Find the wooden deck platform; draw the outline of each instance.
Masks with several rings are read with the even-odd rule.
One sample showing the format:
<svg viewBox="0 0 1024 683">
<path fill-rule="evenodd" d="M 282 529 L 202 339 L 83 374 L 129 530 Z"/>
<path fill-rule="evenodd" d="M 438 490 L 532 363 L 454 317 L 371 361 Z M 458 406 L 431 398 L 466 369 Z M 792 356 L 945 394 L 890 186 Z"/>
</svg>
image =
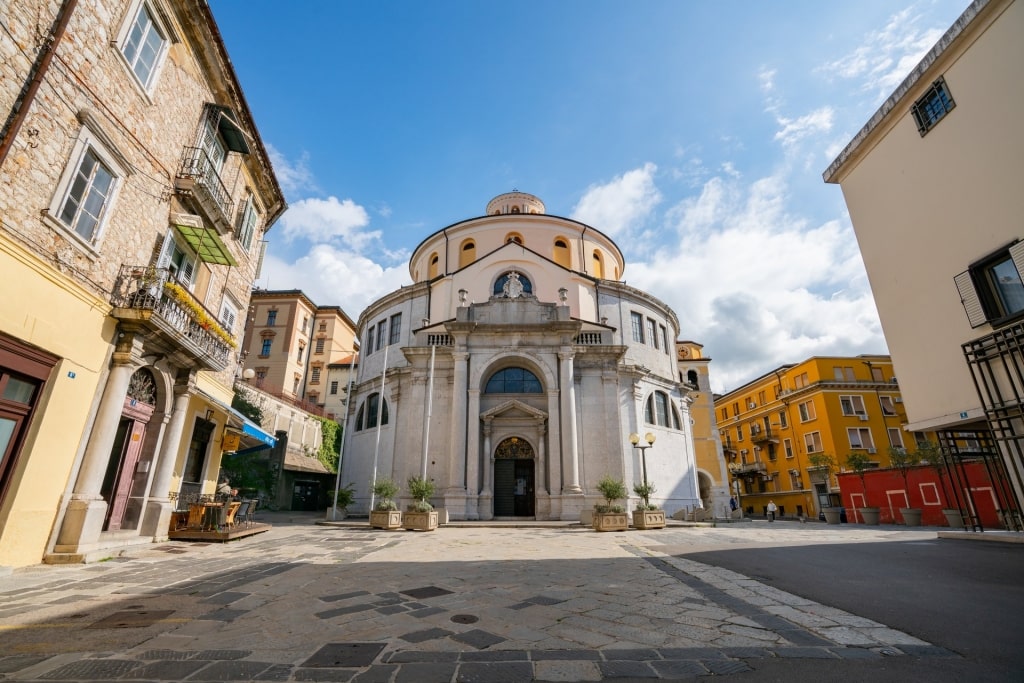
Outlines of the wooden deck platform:
<svg viewBox="0 0 1024 683">
<path fill-rule="evenodd" d="M 273 525 L 257 522 L 248 526 L 240 525 L 230 529 L 211 531 L 205 531 L 198 529 L 185 529 L 170 531 L 168 535 L 170 540 L 181 541 L 227 542 L 263 533 L 271 529 Z"/>
</svg>

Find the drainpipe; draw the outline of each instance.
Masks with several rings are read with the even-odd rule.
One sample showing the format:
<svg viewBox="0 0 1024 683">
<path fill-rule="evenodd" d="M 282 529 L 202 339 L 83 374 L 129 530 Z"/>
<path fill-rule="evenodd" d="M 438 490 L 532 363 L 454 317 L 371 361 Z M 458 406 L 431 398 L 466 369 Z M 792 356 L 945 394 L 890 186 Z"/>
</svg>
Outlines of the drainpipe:
<svg viewBox="0 0 1024 683">
<path fill-rule="evenodd" d="M 23 86 L 22 95 L 15 103 L 8 117 L 0 144 L 0 168 L 3 165 L 27 115 L 31 105 L 48 70 L 57 46 L 64 34 L 78 0 L 65 0 L 55 19 L 48 36 L 32 68 L 30 80 Z"/>
</svg>

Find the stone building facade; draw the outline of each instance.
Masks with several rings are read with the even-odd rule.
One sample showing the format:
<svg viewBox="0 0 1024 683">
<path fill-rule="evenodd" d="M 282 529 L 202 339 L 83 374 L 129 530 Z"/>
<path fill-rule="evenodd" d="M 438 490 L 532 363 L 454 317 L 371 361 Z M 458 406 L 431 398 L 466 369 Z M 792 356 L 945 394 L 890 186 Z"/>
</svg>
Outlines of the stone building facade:
<svg viewBox="0 0 1024 683">
<path fill-rule="evenodd" d="M 355 484 L 358 504 L 349 510 L 366 512 L 371 504 L 370 485 L 378 477 L 390 477 L 403 486 L 410 476 L 426 476 L 436 483 L 435 505 L 443 506 L 451 519 L 531 518 L 574 519 L 600 499 L 595 485 L 606 474 L 632 485 L 643 480 L 643 467 L 658 490 L 652 498 L 670 513 L 700 506 L 688 388 L 680 379 L 675 342 L 680 330 L 676 314 L 663 302 L 622 282 L 626 263 L 617 245 L 599 230 L 574 220 L 546 214 L 544 204 L 532 194 L 513 192 L 494 197 L 482 216 L 450 225 L 429 236 L 415 249 L 408 264 L 414 283 L 379 299 L 362 312 L 358 324 L 361 344 L 358 373 L 349 407 L 341 482 Z M 657 443 L 643 455 L 630 444 L 630 433 L 653 433 Z"/>
<path fill-rule="evenodd" d="M 7 387 L 0 402 L 0 560 L 5 565 L 86 560 L 111 555 L 120 548 L 166 538 L 175 496 L 213 492 L 223 443 L 231 431 L 246 439 L 253 432 L 229 406 L 238 363 L 237 340 L 261 257 L 262 236 L 286 205 L 206 0 L 100 0 L 93 2 L 26 0 L 0 9 L 0 103 L 7 121 L 0 138 L 0 386 Z"/>
</svg>

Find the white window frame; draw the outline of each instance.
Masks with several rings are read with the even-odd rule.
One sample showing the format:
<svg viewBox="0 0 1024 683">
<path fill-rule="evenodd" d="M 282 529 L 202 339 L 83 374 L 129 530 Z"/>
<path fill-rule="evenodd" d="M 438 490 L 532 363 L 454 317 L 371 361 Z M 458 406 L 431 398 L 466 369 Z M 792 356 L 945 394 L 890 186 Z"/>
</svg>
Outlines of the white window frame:
<svg viewBox="0 0 1024 683">
<path fill-rule="evenodd" d="M 105 138 L 84 123 L 59 181 L 46 214 L 47 222 L 58 228 L 74 240 L 74 244 L 81 246 L 94 253 L 100 250 L 111 217 L 114 213 L 119 193 L 124 180 L 129 174 L 126 161 L 119 151 L 105 143 Z M 98 160 L 112 175 L 112 181 L 92 235 L 88 238 L 77 232 L 74 224 L 70 225 L 61 220 L 60 216 L 83 162 L 90 151 L 96 156 Z"/>
<path fill-rule="evenodd" d="M 897 412 L 895 406 L 895 402 L 891 396 L 880 395 L 879 398 L 880 405 L 883 415 L 889 417 L 896 416 Z"/>
<path fill-rule="evenodd" d="M 195 255 L 188 246 L 180 244 L 175 237 L 175 228 L 170 227 L 165 237 L 157 264 L 157 268 L 167 268 L 176 281 L 190 291 L 194 291 L 198 266 L 198 261 Z M 182 254 L 181 264 L 172 264 L 172 247 Z"/>
<path fill-rule="evenodd" d="M 149 0 L 134 0 L 129 6 L 120 30 L 114 44 L 115 50 L 125 67 L 131 75 L 132 81 L 148 101 L 158 82 L 171 44 L 178 40 L 170 29 L 156 3 Z M 135 70 L 138 54 L 132 59 L 125 53 L 132 32 L 144 8 L 152 23 L 151 28 L 155 29 L 162 38 L 160 48 L 154 58 L 152 67 L 144 81 Z"/>
<path fill-rule="evenodd" d="M 261 212 L 253 194 L 248 192 L 244 203 L 239 214 L 236 236 L 237 239 L 247 254 L 250 252 L 256 231 L 256 228 L 259 223 Z"/>
<path fill-rule="evenodd" d="M 798 404 L 798 410 L 802 423 L 811 421 L 816 419 L 816 412 L 813 401 L 809 400 Z"/>
<path fill-rule="evenodd" d="M 821 439 L 820 432 L 816 431 L 812 432 L 804 433 L 804 437 L 806 452 L 809 454 L 823 451 L 823 445 Z"/>
<path fill-rule="evenodd" d="M 855 395 L 841 395 L 840 398 L 841 409 L 844 416 L 866 416 L 866 408 L 862 396 L 854 394 Z"/>
<path fill-rule="evenodd" d="M 238 320 L 238 313 L 240 308 L 226 296 L 221 304 L 221 309 L 219 315 L 219 322 L 226 332 L 233 337 L 236 336 L 234 330 Z"/>
<path fill-rule="evenodd" d="M 905 448 L 902 429 L 889 427 L 891 428 L 887 428 L 890 443 L 894 448 L 898 448 L 902 449 Z"/>
<path fill-rule="evenodd" d="M 875 451 L 875 447 L 871 430 L 867 428 L 847 428 L 849 444 L 851 449 L 866 449 L 870 451 Z"/>
<path fill-rule="evenodd" d="M 785 457 L 788 459 L 794 458 L 794 452 L 791 439 L 787 438 L 783 440 L 783 445 L 785 453 Z"/>
</svg>

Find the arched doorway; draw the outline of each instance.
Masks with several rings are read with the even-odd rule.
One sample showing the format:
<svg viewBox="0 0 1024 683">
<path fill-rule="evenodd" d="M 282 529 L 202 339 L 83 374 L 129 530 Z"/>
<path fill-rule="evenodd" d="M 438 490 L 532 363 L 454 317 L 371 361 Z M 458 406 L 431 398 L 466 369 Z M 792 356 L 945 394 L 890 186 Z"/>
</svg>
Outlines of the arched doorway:
<svg viewBox="0 0 1024 683">
<path fill-rule="evenodd" d="M 156 385 L 149 369 L 141 368 L 132 375 L 113 446 L 110 455 L 100 493 L 108 505 L 104 530 L 113 531 L 125 528 L 126 514 L 133 488 L 136 465 L 141 455 L 147 425 L 153 413 L 156 400 Z M 137 522 L 137 514 L 132 521 Z"/>
<path fill-rule="evenodd" d="M 535 513 L 535 454 L 532 446 L 526 441 L 518 437 L 509 437 L 499 443 L 494 454 L 494 517 L 533 517 Z"/>
<path fill-rule="evenodd" d="M 713 483 L 710 477 L 705 472 L 698 472 L 698 479 L 699 495 L 704 509 L 710 511 L 712 510 L 712 493 Z"/>
</svg>

